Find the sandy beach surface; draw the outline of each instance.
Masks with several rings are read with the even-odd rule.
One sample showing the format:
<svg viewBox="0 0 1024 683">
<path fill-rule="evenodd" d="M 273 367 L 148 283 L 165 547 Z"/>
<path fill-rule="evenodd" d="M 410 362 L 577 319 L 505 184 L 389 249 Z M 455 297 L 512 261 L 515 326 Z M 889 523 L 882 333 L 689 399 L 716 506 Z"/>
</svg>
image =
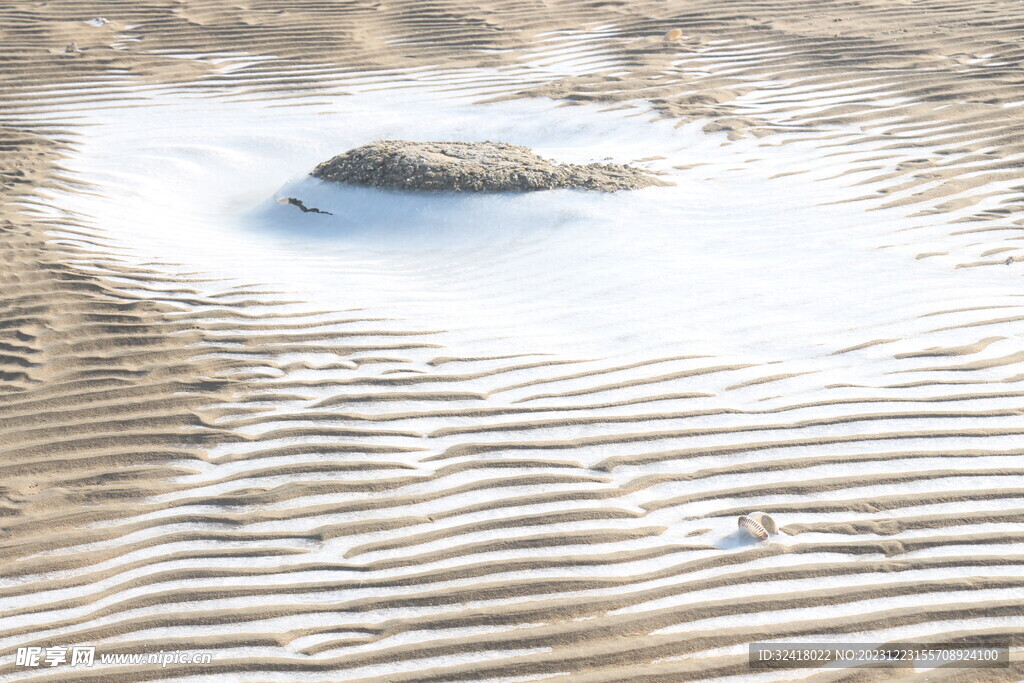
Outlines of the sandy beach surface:
<svg viewBox="0 0 1024 683">
<path fill-rule="evenodd" d="M 405 0 L 10 1 L 0 13 L 0 681 L 690 681 L 1024 680 L 1024 181 L 1024 5 L 1017 1 Z M 319 162 L 376 139 L 510 141 L 561 163 L 626 162 L 657 176 L 658 185 L 621 193 L 423 194 L 341 185 L 307 176 Z M 748 644 L 767 642 L 964 642 L 1009 644 L 1009 668 L 751 669 Z M 79 646 L 104 654 L 210 653 L 209 663 L 127 661 L 81 666 L 18 663 L 19 649 Z M 738 515 L 769 512 L 780 532 L 760 543 L 737 528 Z M 286 196 L 329 213 L 300 212 Z"/>
</svg>

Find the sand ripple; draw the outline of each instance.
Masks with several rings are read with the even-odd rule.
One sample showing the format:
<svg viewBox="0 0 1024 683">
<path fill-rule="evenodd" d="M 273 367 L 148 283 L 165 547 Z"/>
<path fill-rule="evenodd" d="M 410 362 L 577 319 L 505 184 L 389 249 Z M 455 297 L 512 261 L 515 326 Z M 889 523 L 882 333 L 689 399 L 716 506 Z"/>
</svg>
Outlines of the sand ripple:
<svg viewBox="0 0 1024 683">
<path fill-rule="evenodd" d="M 0 10 L 4 87 L 0 128 L 0 256 L 0 473 L 0 679 L 52 681 L 235 680 L 695 680 L 747 676 L 746 643 L 773 639 L 905 640 L 925 635 L 1021 641 L 1024 490 L 1020 293 L 1021 174 L 1019 5 L 1012 3 L 909 4 L 531 3 L 176 3 L 157 1 L 142 6 L 53 4 Z M 352 299 L 324 311 L 279 288 L 217 281 L 188 265 L 146 262 L 54 197 L 108 191 L 61 168 L 90 134 L 78 113 L 146 104 L 163 92 L 287 107 L 381 87 L 420 88 L 475 99 L 546 97 L 699 123 L 708 134 L 764 143 L 749 165 L 845 185 L 843 203 L 902 219 L 873 248 L 905 256 L 905 268 L 935 267 L 945 275 L 991 272 L 991 285 L 921 311 L 918 302 L 875 302 L 895 318 L 885 332 L 839 330 L 804 358 L 764 347 L 576 355 L 546 348 L 490 349 L 483 342 L 461 346 L 427 321 L 395 319 Z M 110 652 L 213 650 L 213 664 L 25 671 L 12 663 L 18 646 L 90 644 Z M 771 514 L 782 528 L 768 543 L 754 544 L 736 531 L 736 516 L 756 509 Z M 1020 659 L 991 680 L 1021 679 Z M 782 157 L 787 144 L 813 151 Z M 967 681 L 954 670 L 928 676 Z"/>
</svg>

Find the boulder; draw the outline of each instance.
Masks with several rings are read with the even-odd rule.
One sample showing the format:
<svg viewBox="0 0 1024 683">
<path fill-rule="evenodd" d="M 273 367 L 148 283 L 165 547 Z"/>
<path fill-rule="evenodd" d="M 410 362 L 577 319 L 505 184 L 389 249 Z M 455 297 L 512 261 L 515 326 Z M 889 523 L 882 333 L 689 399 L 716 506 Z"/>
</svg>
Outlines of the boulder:
<svg viewBox="0 0 1024 683">
<path fill-rule="evenodd" d="M 636 189 L 660 183 L 643 171 L 626 165 L 605 163 L 573 164 L 559 164 L 543 159 L 524 146 L 498 142 L 419 142 L 399 140 L 384 140 L 357 147 L 320 164 L 310 173 L 315 177 L 354 185 L 407 190 L 440 190 L 470 192 L 519 192 L 563 188 L 613 192 L 626 189 Z"/>
</svg>

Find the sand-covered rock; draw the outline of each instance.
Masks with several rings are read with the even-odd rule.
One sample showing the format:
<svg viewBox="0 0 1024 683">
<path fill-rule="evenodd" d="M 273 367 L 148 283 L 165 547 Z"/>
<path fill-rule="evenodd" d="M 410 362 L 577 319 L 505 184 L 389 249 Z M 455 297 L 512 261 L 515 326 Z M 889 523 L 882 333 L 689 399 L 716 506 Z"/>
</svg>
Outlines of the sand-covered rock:
<svg viewBox="0 0 1024 683">
<path fill-rule="evenodd" d="M 644 188 L 657 182 L 642 170 L 625 165 L 604 163 L 576 164 L 560 164 L 545 160 L 525 146 L 496 142 L 419 142 L 399 140 L 387 140 L 374 142 L 351 150 L 318 165 L 311 174 L 316 177 L 339 182 L 367 186 L 409 190 L 442 190 L 482 192 L 529 191 L 562 188 L 613 191 Z"/>
</svg>

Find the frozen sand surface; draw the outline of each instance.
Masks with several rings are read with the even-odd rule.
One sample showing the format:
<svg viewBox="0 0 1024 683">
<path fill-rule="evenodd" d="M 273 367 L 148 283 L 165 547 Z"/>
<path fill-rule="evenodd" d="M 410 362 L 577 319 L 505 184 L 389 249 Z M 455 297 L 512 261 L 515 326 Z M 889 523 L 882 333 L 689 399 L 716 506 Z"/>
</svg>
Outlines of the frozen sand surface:
<svg viewBox="0 0 1024 683">
<path fill-rule="evenodd" d="M 509 670 L 623 676 L 608 654 L 628 647 L 629 671 L 767 681 L 790 676 L 741 675 L 745 642 L 790 636 L 868 640 L 1015 628 L 1021 498 L 1019 285 L 1006 201 L 1020 181 L 997 163 L 1012 163 L 1012 144 L 978 140 L 1004 114 L 991 105 L 929 97 L 944 71 L 928 62 L 928 84 L 902 82 L 917 51 L 889 53 L 879 40 L 815 42 L 817 9 L 795 45 L 779 39 L 783 18 L 736 41 L 695 29 L 679 44 L 620 25 L 544 34 L 526 54 L 497 40 L 484 54 L 505 64 L 494 70 L 413 68 L 354 76 L 350 66 L 239 57 L 193 64 L 187 49 L 172 49 L 186 85 L 128 89 L 111 75 L 101 102 L 44 82 L 14 117 L 83 121 L 64 166 L 94 194 L 56 193 L 28 208 L 48 220 L 79 272 L 53 268 L 12 283 L 19 295 L 34 282 L 88 271 L 102 281 L 62 279 L 45 332 L 26 324 L 10 346 L 53 361 L 27 370 L 40 389 L 3 415 L 17 446 L 9 466 L 61 464 L 64 486 L 80 485 L 65 456 L 98 477 L 105 466 L 150 495 L 119 506 L 72 508 L 80 523 L 54 540 L 30 526 L 60 508 L 61 492 L 38 499 L 24 478 L 11 482 L 12 505 L 35 505 L 13 531 L 22 574 L 3 581 L 4 647 L 39 639 L 96 641 L 110 652 L 146 640 L 216 650 L 218 663 L 204 680 L 247 680 L 255 665 L 289 681 L 397 675 L 504 680 Z M 517 198 L 414 198 L 325 187 L 303 177 L 316 162 L 369 139 L 395 136 L 428 139 L 510 139 L 563 161 L 654 159 L 678 185 L 603 199 L 556 192 Z M 608 112 L 538 99 L 475 106 L 471 100 L 536 84 L 555 97 L 595 90 L 625 101 L 650 96 L 673 119 L 651 124 L 642 106 Z M 769 510 L 786 532 L 762 546 L 736 536 L 736 514 Z M 394 50 L 428 54 L 440 43 L 414 33 L 373 30 Z M 286 192 L 335 212 L 313 217 L 273 201 Z M 190 5 L 188 36 L 227 21 Z M 174 468 L 146 473 L 124 468 L 124 451 Z M 41 409 L 59 417 L 60 428 L 40 431 L 33 421 Z M 771 138 L 727 140 L 774 126 Z M 108 314 L 99 301 L 113 292 L 122 297 Z M 158 673 L 188 681 L 194 669 Z"/>
<path fill-rule="evenodd" d="M 823 355 L 864 340 L 865 335 L 900 336 L 921 332 L 930 323 L 914 319 L 940 305 L 967 307 L 976 302 L 1013 301 L 1016 281 L 1000 271 L 951 272 L 943 263 L 908 263 L 907 250 L 879 249 L 892 235 L 917 223 L 895 211 L 865 213 L 858 204 L 825 205 L 848 195 L 847 182 L 815 182 L 830 166 L 808 159 L 810 144 L 773 149 L 765 163 L 749 161 L 762 151 L 751 141 L 724 145 L 720 136 L 588 107 L 564 108 L 542 100 L 475 105 L 422 90 L 404 90 L 401 97 L 375 92 L 337 98 L 331 108 L 313 106 L 278 109 L 207 99 L 157 96 L 151 105 L 100 115 L 69 169 L 107 189 L 103 194 L 60 198 L 61 207 L 88 216 L 141 259 L 182 263 L 213 274 L 284 287 L 317 306 L 355 305 L 429 329 L 444 329 L 463 339 L 488 339 L 489 346 L 588 354 L 626 353 L 684 345 L 692 353 L 754 352 L 792 358 Z M 500 139 L 531 146 L 544 156 L 570 162 L 661 158 L 642 163 L 677 185 L 608 195 L 559 190 L 519 195 L 416 194 L 336 185 L 306 176 L 318 161 L 366 141 L 401 136 L 413 139 Z M 291 195 L 334 215 L 308 214 L 275 201 Z M 810 161 L 808 174 L 768 180 L 778 168 Z"/>
</svg>

